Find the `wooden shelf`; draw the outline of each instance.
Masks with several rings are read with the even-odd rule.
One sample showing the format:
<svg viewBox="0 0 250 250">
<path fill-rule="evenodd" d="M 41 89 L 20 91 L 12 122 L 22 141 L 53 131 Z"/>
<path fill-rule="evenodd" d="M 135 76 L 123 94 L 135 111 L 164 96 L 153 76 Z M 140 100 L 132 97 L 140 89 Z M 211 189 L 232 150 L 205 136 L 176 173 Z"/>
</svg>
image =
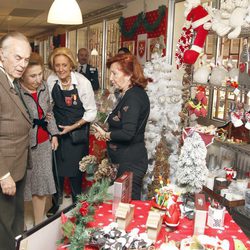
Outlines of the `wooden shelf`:
<svg viewBox="0 0 250 250">
<path fill-rule="evenodd" d="M 244 206 L 245 202 L 245 200 L 238 200 L 230 201 L 226 199 L 220 195 L 216 193 L 212 190 L 208 188 L 205 186 L 203 186 L 203 191 L 210 196 L 219 202 L 223 205 L 229 208 L 240 206 Z"/>
</svg>

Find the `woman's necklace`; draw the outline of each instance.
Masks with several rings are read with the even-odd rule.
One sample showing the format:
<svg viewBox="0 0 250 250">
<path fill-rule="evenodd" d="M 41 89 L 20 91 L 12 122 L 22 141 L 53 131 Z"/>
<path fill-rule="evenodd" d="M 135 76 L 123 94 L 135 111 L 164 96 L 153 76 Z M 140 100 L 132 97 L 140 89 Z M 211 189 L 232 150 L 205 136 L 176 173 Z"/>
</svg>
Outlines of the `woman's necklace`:
<svg viewBox="0 0 250 250">
<path fill-rule="evenodd" d="M 65 79 L 67 80 L 63 82 L 64 81 L 61 81 L 62 89 L 65 90 L 69 90 L 69 89 L 71 85 L 71 77 L 67 78 L 69 79 Z"/>
</svg>

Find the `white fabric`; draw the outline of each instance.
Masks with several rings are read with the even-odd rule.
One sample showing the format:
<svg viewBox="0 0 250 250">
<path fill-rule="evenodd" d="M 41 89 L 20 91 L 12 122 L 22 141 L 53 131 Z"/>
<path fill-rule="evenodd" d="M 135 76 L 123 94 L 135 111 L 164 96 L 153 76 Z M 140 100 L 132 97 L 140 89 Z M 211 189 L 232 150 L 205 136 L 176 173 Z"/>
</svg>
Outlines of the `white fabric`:
<svg viewBox="0 0 250 250">
<path fill-rule="evenodd" d="M 71 76 L 72 84 L 75 84 L 78 91 L 78 94 L 81 101 L 85 110 L 85 112 L 82 118 L 84 120 L 88 122 L 93 122 L 96 117 L 97 113 L 97 109 L 95 101 L 94 94 L 92 87 L 92 86 L 89 80 L 81 74 L 77 72 L 71 72 Z M 62 89 L 61 81 L 59 79 L 56 74 L 53 73 L 53 74 L 48 77 L 47 82 L 49 89 L 51 101 L 53 102 L 52 95 L 51 97 L 52 90 L 57 80 L 60 87 Z M 69 89 L 69 90 L 73 90 L 73 85 L 71 85 Z"/>
<path fill-rule="evenodd" d="M 202 48 L 196 45 L 192 45 L 191 48 L 191 50 L 193 50 L 199 53 L 203 52 L 202 51 Z"/>
<path fill-rule="evenodd" d="M 204 17 L 200 19 L 199 19 L 196 21 L 192 22 L 192 26 L 194 29 L 206 23 L 211 20 L 211 16 L 209 15 L 208 15 Z"/>
</svg>

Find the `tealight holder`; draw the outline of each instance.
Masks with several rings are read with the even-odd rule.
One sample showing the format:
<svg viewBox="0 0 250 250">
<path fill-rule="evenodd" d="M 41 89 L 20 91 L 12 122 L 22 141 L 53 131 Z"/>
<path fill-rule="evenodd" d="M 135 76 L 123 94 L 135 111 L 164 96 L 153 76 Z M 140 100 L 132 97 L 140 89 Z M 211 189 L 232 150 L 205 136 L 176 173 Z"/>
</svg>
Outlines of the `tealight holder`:
<svg viewBox="0 0 250 250">
<path fill-rule="evenodd" d="M 224 226 L 225 211 L 225 207 L 223 206 L 215 207 L 211 207 L 213 206 L 209 205 L 208 212 L 208 216 L 207 225 L 212 228 L 217 229 L 222 229 Z"/>
</svg>

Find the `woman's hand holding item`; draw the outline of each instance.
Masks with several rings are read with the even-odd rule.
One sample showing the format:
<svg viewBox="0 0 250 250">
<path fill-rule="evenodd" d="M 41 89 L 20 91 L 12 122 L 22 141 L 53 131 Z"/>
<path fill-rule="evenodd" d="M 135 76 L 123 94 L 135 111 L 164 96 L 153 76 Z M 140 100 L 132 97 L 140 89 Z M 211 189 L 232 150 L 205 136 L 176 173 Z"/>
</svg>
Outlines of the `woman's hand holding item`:
<svg viewBox="0 0 250 250">
<path fill-rule="evenodd" d="M 96 131 L 95 134 L 96 139 L 101 140 L 110 140 L 110 132 L 106 132 L 103 128 L 96 123 L 95 123 L 93 124 L 92 125 L 92 126 L 95 130 Z"/>
<path fill-rule="evenodd" d="M 56 136 L 53 136 L 51 142 L 52 151 L 53 150 L 57 150 L 58 146 L 59 146 L 58 139 Z"/>
</svg>

